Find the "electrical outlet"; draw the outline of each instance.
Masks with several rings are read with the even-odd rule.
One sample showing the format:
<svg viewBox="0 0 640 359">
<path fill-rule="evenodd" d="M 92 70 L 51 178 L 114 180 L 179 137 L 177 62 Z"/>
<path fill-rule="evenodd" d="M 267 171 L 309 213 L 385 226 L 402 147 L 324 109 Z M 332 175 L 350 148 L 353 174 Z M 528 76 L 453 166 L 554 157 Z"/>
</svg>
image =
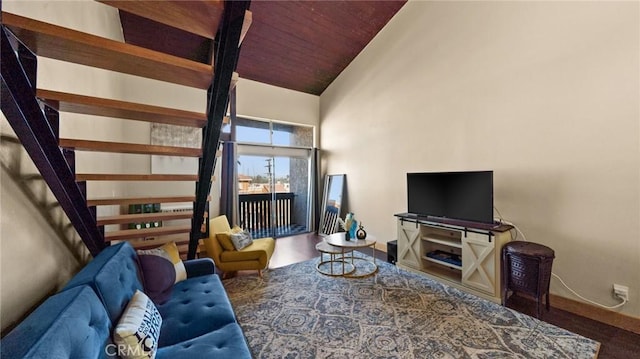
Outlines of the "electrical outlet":
<svg viewBox="0 0 640 359">
<path fill-rule="evenodd" d="M 628 301 L 629 299 L 629 288 L 626 286 L 621 285 L 617 284 L 613 284 L 613 288 L 614 296 L 623 300 Z"/>
</svg>

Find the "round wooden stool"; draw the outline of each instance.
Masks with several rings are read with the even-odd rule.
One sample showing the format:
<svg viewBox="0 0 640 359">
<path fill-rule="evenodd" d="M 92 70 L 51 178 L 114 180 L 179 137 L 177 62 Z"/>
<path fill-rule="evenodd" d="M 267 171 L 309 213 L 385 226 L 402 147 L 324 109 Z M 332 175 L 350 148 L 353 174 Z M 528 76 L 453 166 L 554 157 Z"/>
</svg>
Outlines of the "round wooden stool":
<svg viewBox="0 0 640 359">
<path fill-rule="evenodd" d="M 541 311 L 541 303 L 542 299 L 546 294 L 546 306 L 547 312 L 550 308 L 549 292 L 552 263 L 555 256 L 554 251 L 550 248 L 540 244 L 530 242 L 518 241 L 514 241 L 504 245 L 502 249 L 502 304 L 505 305 L 509 291 L 513 293 L 518 292 L 522 292 L 534 296 L 537 304 L 536 316 L 540 319 Z"/>
</svg>

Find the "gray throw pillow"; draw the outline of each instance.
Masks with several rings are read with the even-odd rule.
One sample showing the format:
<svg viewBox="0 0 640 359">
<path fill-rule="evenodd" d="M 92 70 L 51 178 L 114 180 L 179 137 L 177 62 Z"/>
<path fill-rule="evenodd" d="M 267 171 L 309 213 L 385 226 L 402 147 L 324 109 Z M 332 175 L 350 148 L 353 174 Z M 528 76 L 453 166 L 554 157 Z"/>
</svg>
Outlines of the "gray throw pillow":
<svg viewBox="0 0 640 359">
<path fill-rule="evenodd" d="M 237 233 L 233 233 L 229 236 L 236 250 L 240 250 L 248 246 L 253 243 L 253 240 L 250 233 L 247 231 L 243 231 L 245 232 Z"/>
</svg>

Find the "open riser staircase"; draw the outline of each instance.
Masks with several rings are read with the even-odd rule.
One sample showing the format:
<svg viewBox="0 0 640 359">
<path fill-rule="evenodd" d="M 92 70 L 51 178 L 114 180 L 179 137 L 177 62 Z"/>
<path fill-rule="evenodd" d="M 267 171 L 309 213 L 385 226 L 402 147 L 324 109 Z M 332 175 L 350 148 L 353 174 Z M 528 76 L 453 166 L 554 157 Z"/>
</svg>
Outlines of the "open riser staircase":
<svg viewBox="0 0 640 359">
<path fill-rule="evenodd" d="M 136 248 L 151 248 L 169 241 L 176 241 L 183 257 L 194 258 L 201 238 L 207 235 L 208 202 L 223 118 L 226 112 L 241 40 L 250 25 L 249 2 L 167 2 L 103 1 L 108 5 L 145 14 L 145 6 L 154 6 L 153 20 L 185 30 L 203 32 L 207 24 L 220 27 L 206 31 L 212 42 L 215 35 L 214 65 L 205 64 L 50 24 L 8 13 L 2 12 L 2 111 L 88 249 L 94 256 L 113 241 L 131 241 Z M 163 81 L 208 90 L 207 113 L 201 113 L 36 88 L 37 57 L 44 57 Z M 91 138 L 81 139 L 59 138 L 59 123 L 65 120 L 65 113 L 71 113 L 200 128 L 203 135 L 201 148 L 178 147 L 133 143 L 99 141 Z M 87 173 L 76 171 L 76 153 L 81 151 L 109 153 L 190 157 L 199 159 L 199 173 L 188 174 L 114 173 Z M 87 192 L 88 181 L 150 181 L 166 183 L 166 196 L 143 195 L 126 198 L 93 198 Z M 186 202 L 193 204 L 192 209 L 151 213 L 133 213 L 96 217 L 98 206 L 119 206 L 124 209 L 132 205 L 155 204 L 169 205 Z M 177 6 L 187 10 L 189 6 L 216 6 L 212 13 L 220 14 L 220 19 L 202 19 L 208 23 L 197 25 L 192 18 L 179 19 L 173 16 Z M 193 196 L 171 195 L 171 186 L 176 180 L 195 183 Z M 161 223 L 168 225 L 128 229 L 128 223 Z"/>
</svg>

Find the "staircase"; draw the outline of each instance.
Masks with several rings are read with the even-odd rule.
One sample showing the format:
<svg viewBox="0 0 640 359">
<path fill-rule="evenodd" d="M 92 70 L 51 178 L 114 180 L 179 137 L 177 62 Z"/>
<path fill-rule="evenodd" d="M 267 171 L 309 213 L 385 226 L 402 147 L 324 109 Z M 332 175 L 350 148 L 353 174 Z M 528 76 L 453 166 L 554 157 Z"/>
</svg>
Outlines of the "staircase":
<svg viewBox="0 0 640 359">
<path fill-rule="evenodd" d="M 207 226 L 203 224 L 208 215 L 208 202 L 223 118 L 226 112 L 233 75 L 237 61 L 240 43 L 250 24 L 249 2 L 227 1 L 213 1 L 174 2 L 102 1 L 109 5 L 148 17 L 158 22 L 215 39 L 214 65 L 202 63 L 3 12 L 2 17 L 2 111 L 90 252 L 94 256 L 114 241 L 130 241 L 135 248 L 150 248 L 174 240 L 185 258 L 194 258 L 201 238 L 206 235 Z M 44 57 L 158 80 L 200 89 L 208 89 L 207 112 L 201 113 L 36 88 L 37 57 Z M 201 148 L 180 147 L 133 143 L 99 141 L 92 139 L 78 139 L 60 138 L 58 128 L 66 113 L 111 117 L 131 121 L 138 121 L 201 128 L 203 135 Z M 113 173 L 80 173 L 76 171 L 75 157 L 77 152 L 91 152 L 186 157 L 199 158 L 198 173 L 189 174 Z M 140 195 L 132 198 L 87 198 L 87 183 L 91 181 L 153 181 L 167 184 L 164 197 Z M 109 215 L 97 217 L 98 206 L 118 206 L 125 208 L 132 204 L 193 202 L 193 210 L 189 211 Z M 194 196 L 171 195 L 171 183 L 177 181 L 194 182 Z M 139 229 L 127 229 L 127 223 L 181 221 L 189 219 L 191 223 Z M 192 11 L 194 16 L 176 16 Z M 201 16 L 204 9 L 211 16 Z"/>
</svg>

